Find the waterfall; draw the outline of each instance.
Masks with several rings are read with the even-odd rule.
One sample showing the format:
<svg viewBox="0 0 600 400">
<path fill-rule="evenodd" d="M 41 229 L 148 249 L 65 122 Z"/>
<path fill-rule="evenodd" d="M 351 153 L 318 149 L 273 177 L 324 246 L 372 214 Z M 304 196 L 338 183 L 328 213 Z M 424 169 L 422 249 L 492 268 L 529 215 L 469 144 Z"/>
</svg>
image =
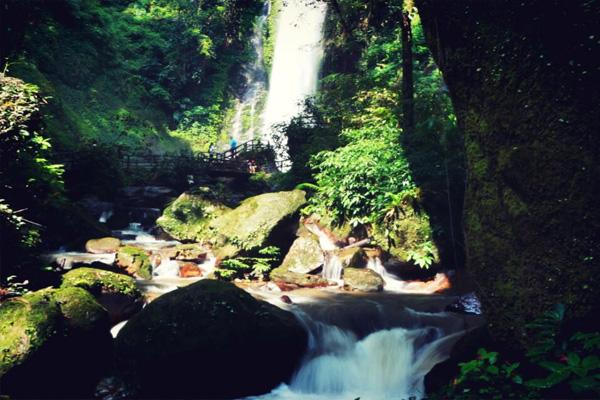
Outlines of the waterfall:
<svg viewBox="0 0 600 400">
<path fill-rule="evenodd" d="M 289 385 L 282 385 L 267 395 L 256 397 L 254 399 L 335 399 L 344 400 L 358 398 L 373 400 L 394 399 L 407 399 L 413 396 L 419 399 L 425 396 L 424 377 L 434 365 L 446 359 L 452 346 L 464 331 L 447 334 L 441 328 L 429 327 L 410 329 L 399 327 L 374 331 L 360 340 L 353 332 L 315 320 L 302 311 L 293 310 L 309 333 L 309 350 L 302 364 L 293 376 Z"/>
<path fill-rule="evenodd" d="M 342 277 L 343 267 L 342 260 L 336 255 L 334 251 L 325 251 L 324 254 L 325 261 L 324 262 L 322 272 L 322 276 L 327 279 L 335 282 L 342 283 Z"/>
<path fill-rule="evenodd" d="M 231 125 L 230 136 L 234 137 L 238 143 L 245 141 L 254 139 L 256 134 L 256 124 L 259 117 L 259 103 L 264 96 L 266 91 L 266 72 L 264 67 L 263 48 L 263 37 L 264 27 L 270 11 L 270 2 L 266 0 L 262 12 L 254 26 L 251 41 L 253 54 L 250 62 L 245 65 L 242 70 L 243 72 L 244 90 L 242 96 L 236 100 L 235 112 Z"/>
<path fill-rule="evenodd" d="M 276 131 L 273 126 L 289 123 L 291 119 L 302 111 L 304 99 L 316 93 L 318 82 L 318 76 L 323 54 L 322 36 L 326 10 L 326 3 L 319 0 L 286 0 L 277 18 L 275 46 L 267 100 L 263 116 L 263 124 L 265 132 L 265 140 L 277 148 L 282 148 L 278 144 L 286 147 L 285 143 L 276 143 Z M 277 156 L 281 159 L 287 158 L 281 150 Z"/>
</svg>

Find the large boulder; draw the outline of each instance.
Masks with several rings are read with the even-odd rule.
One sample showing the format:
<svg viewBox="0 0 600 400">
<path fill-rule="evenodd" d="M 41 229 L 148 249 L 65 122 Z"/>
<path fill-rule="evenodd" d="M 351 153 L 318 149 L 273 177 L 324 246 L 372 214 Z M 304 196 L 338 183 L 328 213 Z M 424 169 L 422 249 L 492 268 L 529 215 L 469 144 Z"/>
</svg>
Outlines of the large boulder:
<svg viewBox="0 0 600 400">
<path fill-rule="evenodd" d="M 309 273 L 315 271 L 323 265 L 325 259 L 317 238 L 309 234 L 297 238 L 293 243 L 282 263 L 280 267 L 293 272 L 300 273 Z"/>
<path fill-rule="evenodd" d="M 152 265 L 148 254 L 142 249 L 132 246 L 124 246 L 119 248 L 116 259 L 116 264 L 121 268 L 125 270 L 128 274 L 145 279 L 152 279 Z"/>
<path fill-rule="evenodd" d="M 183 193 L 165 209 L 161 217 L 158 218 L 156 222 L 160 227 L 172 237 L 178 240 L 184 240 L 199 241 L 206 236 L 209 222 L 230 209 L 224 205 L 216 201 L 207 199 L 205 196 L 199 194 Z"/>
<path fill-rule="evenodd" d="M 267 245 L 275 245 L 285 249 L 289 247 L 293 240 L 298 224 L 297 214 L 306 201 L 305 192 L 298 190 L 284 192 L 268 193 L 248 198 L 241 203 L 237 208 L 233 209 L 210 221 L 209 226 L 209 231 L 204 238 L 215 245 L 215 252 L 218 257 L 223 258 L 234 257 L 240 253 L 256 250 Z"/>
<path fill-rule="evenodd" d="M 381 276 L 376 272 L 370 269 L 362 268 L 354 268 L 350 267 L 344 269 L 343 274 L 344 286 L 351 290 L 366 292 L 378 292 L 383 290 L 384 282 Z"/>
<path fill-rule="evenodd" d="M 112 353 L 112 339 L 110 335 L 108 313 L 94 298 L 91 294 L 81 288 L 66 288 L 64 289 L 47 289 L 32 293 L 0 303 L 0 377 L 2 384 L 2 393 L 17 398 L 44 398 L 91 397 L 96 383 L 109 366 Z"/>
<path fill-rule="evenodd" d="M 134 279 L 128 276 L 108 271 L 89 268 L 78 268 L 63 275 L 63 280 L 61 288 L 67 288 L 76 287 L 84 289 L 90 292 L 102 306 L 106 308 L 109 314 L 112 325 L 127 319 L 141 309 L 144 303 L 144 299 L 141 292 L 137 287 Z"/>
<path fill-rule="evenodd" d="M 105 237 L 103 238 L 95 239 L 91 239 L 86 242 L 85 248 L 88 253 L 98 254 L 111 253 L 116 253 L 121 245 L 121 241 L 119 239 L 111 237 Z"/>
<path fill-rule="evenodd" d="M 212 280 L 204 280 L 163 295 L 151 303 L 125 325 L 116 338 L 117 363 L 124 377 L 139 388 L 141 397 L 214 398 L 231 398 L 265 393 L 290 377 L 300 361 L 307 345 L 307 334 L 292 314 L 265 302 L 257 300 L 231 283 Z"/>
</svg>

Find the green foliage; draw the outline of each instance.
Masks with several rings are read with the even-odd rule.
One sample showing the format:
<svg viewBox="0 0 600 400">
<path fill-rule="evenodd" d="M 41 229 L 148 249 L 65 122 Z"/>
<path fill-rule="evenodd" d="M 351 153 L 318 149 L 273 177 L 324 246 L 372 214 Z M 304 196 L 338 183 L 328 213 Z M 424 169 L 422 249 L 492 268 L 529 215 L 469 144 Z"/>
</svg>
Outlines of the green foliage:
<svg viewBox="0 0 600 400">
<path fill-rule="evenodd" d="M 231 259 L 224 260 L 215 272 L 217 276 L 223 279 L 230 280 L 239 277 L 252 278 L 261 280 L 265 279 L 278 261 L 280 261 L 280 250 L 274 246 L 269 246 L 259 250 L 257 256 L 238 257 Z"/>
<path fill-rule="evenodd" d="M 448 388 L 445 395 L 453 399 L 471 399 L 484 398 L 489 399 L 520 398 L 528 398 L 527 394 L 523 386 L 523 378 L 517 371 L 520 364 L 516 363 L 500 362 L 498 352 L 489 352 L 482 348 L 480 348 L 476 359 L 460 364 L 460 372 L 458 376 Z"/>
<path fill-rule="evenodd" d="M 62 165 L 51 163 L 50 158 L 51 143 L 45 134 L 41 120 L 41 114 L 45 101 L 38 93 L 38 88 L 0 73 L 0 229 L 6 233 L 2 238 L 0 251 L 4 254 L 15 255 L 21 250 L 30 249 L 38 244 L 44 219 L 42 208 L 55 204 L 61 200 L 63 188 L 62 175 L 63 170 Z"/>
<path fill-rule="evenodd" d="M 10 28 L 12 37 L 9 71 L 40 85 L 44 93 L 54 97 L 50 102 L 53 118 L 48 130 L 62 148 L 74 149 L 92 140 L 100 144 L 119 144 L 131 149 L 152 148 L 156 151 L 176 151 L 186 148 L 203 151 L 214 141 L 221 128 L 224 114 L 229 101 L 229 82 L 239 64 L 247 58 L 248 35 L 262 4 L 260 0 L 190 0 L 128 0 L 122 1 L 69 0 L 60 2 L 13 2 L 3 11 L 15 17 Z"/>
<path fill-rule="evenodd" d="M 436 252 L 435 245 L 431 241 L 427 241 L 421 244 L 420 248 L 413 250 L 412 249 L 408 251 L 408 260 L 413 261 L 417 265 L 422 268 L 427 269 L 432 265 L 436 258 Z"/>
<path fill-rule="evenodd" d="M 499 366 L 498 362 L 499 356 L 497 352 L 489 352 L 484 349 L 479 349 L 477 359 L 460 364 L 460 374 L 444 391 L 443 395 L 454 399 L 487 398 L 535 398 L 558 397 L 563 398 L 600 396 L 600 332 L 576 333 L 567 338 L 560 338 L 559 333 L 565 314 L 565 307 L 559 303 L 554 309 L 544 314 L 528 325 L 533 342 L 526 354 L 526 362 L 538 367 L 538 371 L 530 365 L 527 369 L 521 368 L 519 363 L 506 362 Z"/>
</svg>

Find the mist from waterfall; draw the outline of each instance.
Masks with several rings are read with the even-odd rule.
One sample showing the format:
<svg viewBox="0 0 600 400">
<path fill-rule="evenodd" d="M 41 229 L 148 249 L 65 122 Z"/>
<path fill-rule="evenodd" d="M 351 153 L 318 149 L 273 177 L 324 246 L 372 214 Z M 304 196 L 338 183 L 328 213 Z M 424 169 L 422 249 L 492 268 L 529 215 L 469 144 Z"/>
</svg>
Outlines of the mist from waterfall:
<svg viewBox="0 0 600 400">
<path fill-rule="evenodd" d="M 268 94 L 263 116 L 264 141 L 277 146 L 275 126 L 288 123 L 303 110 L 304 100 L 317 92 L 319 72 L 323 56 L 323 28 L 326 12 L 326 3 L 318 0 L 286 0 L 282 6 L 277 18 L 275 43 L 272 68 L 270 75 Z M 280 159 L 286 158 L 284 152 L 280 150 L 278 155 Z M 281 146 L 286 147 L 285 138 L 281 138 Z"/>
</svg>

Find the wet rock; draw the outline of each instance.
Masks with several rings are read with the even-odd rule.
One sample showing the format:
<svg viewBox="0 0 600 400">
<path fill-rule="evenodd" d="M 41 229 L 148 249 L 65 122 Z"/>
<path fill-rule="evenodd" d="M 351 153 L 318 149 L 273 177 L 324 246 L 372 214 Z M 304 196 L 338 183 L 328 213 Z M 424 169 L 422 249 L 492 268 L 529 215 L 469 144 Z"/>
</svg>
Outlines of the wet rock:
<svg viewBox="0 0 600 400">
<path fill-rule="evenodd" d="M 200 277 L 204 274 L 203 273 L 199 266 L 196 264 L 190 262 L 186 262 L 179 266 L 179 276 L 186 278 L 193 277 Z"/>
<path fill-rule="evenodd" d="M 384 263 L 386 270 L 403 280 L 409 281 L 418 280 L 424 281 L 432 279 L 440 270 L 438 265 L 431 266 L 430 268 L 423 268 L 411 262 L 405 262 L 395 258 L 391 258 Z"/>
<path fill-rule="evenodd" d="M 289 271 L 297 273 L 309 273 L 313 272 L 322 266 L 324 262 L 324 255 L 317 238 L 310 234 L 299 237 L 294 241 L 289 251 L 283 261 L 281 267 Z"/>
<path fill-rule="evenodd" d="M 78 268 L 63 275 L 63 280 L 61 288 L 78 287 L 89 291 L 103 307 L 107 308 L 111 322 L 113 325 L 128 318 L 137 312 L 142 308 L 144 301 L 142 294 L 135 284 L 135 280 L 128 276 L 107 271 L 88 268 Z"/>
<path fill-rule="evenodd" d="M 183 193 L 171 204 L 165 209 L 161 217 L 158 218 L 156 222 L 168 235 L 178 240 L 185 240 L 198 241 L 207 236 L 208 226 L 209 222 L 230 209 L 224 205 L 214 200 L 209 200 L 204 196 L 199 194 Z"/>
<path fill-rule="evenodd" d="M 131 246 L 124 246 L 119 249 L 116 259 L 116 264 L 123 269 L 129 274 L 135 276 L 145 279 L 152 279 L 152 265 L 149 256 L 144 250 Z"/>
<path fill-rule="evenodd" d="M 339 258 L 341 262 L 343 268 L 349 267 L 362 268 L 366 266 L 368 261 L 368 257 L 363 249 L 359 247 L 350 247 L 329 252 L 331 257 L 332 256 Z"/>
<path fill-rule="evenodd" d="M 279 267 L 271 271 L 270 278 L 281 290 L 292 290 L 301 287 L 306 287 L 310 288 L 319 287 L 324 287 L 329 286 L 329 282 L 320 275 L 303 274 L 289 271 L 281 267 Z"/>
<path fill-rule="evenodd" d="M 284 192 L 268 193 L 248 198 L 241 203 L 237 208 L 226 212 L 209 223 L 209 230 L 203 238 L 215 245 L 215 254 L 222 259 L 233 257 L 242 252 L 250 252 L 269 245 L 275 245 L 286 251 L 293 241 L 298 225 L 297 215 L 300 208 L 306 203 L 305 192 L 298 190 Z"/>
<path fill-rule="evenodd" d="M 231 283 L 211 280 L 204 280 L 163 295 L 151 303 L 125 325 L 116 338 L 117 362 L 120 372 L 140 389 L 139 397 L 218 398 L 228 398 L 255 395 L 267 392 L 290 377 L 300 361 L 307 346 L 307 334 L 292 314 L 265 302 L 257 300 Z M 198 377 L 202 377 L 202 383 L 198 383 Z"/>
<path fill-rule="evenodd" d="M 280 298 L 281 301 L 287 304 L 293 304 L 293 302 L 290 297 L 286 295 L 282 295 Z"/>
<path fill-rule="evenodd" d="M 87 241 L 85 247 L 87 252 L 94 254 L 115 253 L 117 252 L 122 242 L 119 239 L 111 237 L 105 237 L 103 238 L 95 239 L 91 239 Z"/>
<path fill-rule="evenodd" d="M 109 321 L 107 312 L 86 290 L 74 288 L 46 289 L 4 301 L 0 305 L 0 375 L 2 382 L 2 393 L 17 398 L 59 398 L 74 397 L 87 398 L 92 395 L 95 384 L 108 367 L 112 351 L 112 339 L 109 332 Z"/>
<path fill-rule="evenodd" d="M 383 290 L 384 282 L 381 276 L 376 272 L 370 269 L 362 268 L 353 268 L 349 267 L 344 269 L 343 274 L 344 286 L 351 290 L 366 292 L 378 292 Z"/>
<path fill-rule="evenodd" d="M 207 255 L 207 249 L 199 244 L 183 244 L 175 246 L 166 248 L 159 250 L 159 254 L 163 260 L 172 259 L 184 261 L 202 261 L 206 259 Z"/>
</svg>

